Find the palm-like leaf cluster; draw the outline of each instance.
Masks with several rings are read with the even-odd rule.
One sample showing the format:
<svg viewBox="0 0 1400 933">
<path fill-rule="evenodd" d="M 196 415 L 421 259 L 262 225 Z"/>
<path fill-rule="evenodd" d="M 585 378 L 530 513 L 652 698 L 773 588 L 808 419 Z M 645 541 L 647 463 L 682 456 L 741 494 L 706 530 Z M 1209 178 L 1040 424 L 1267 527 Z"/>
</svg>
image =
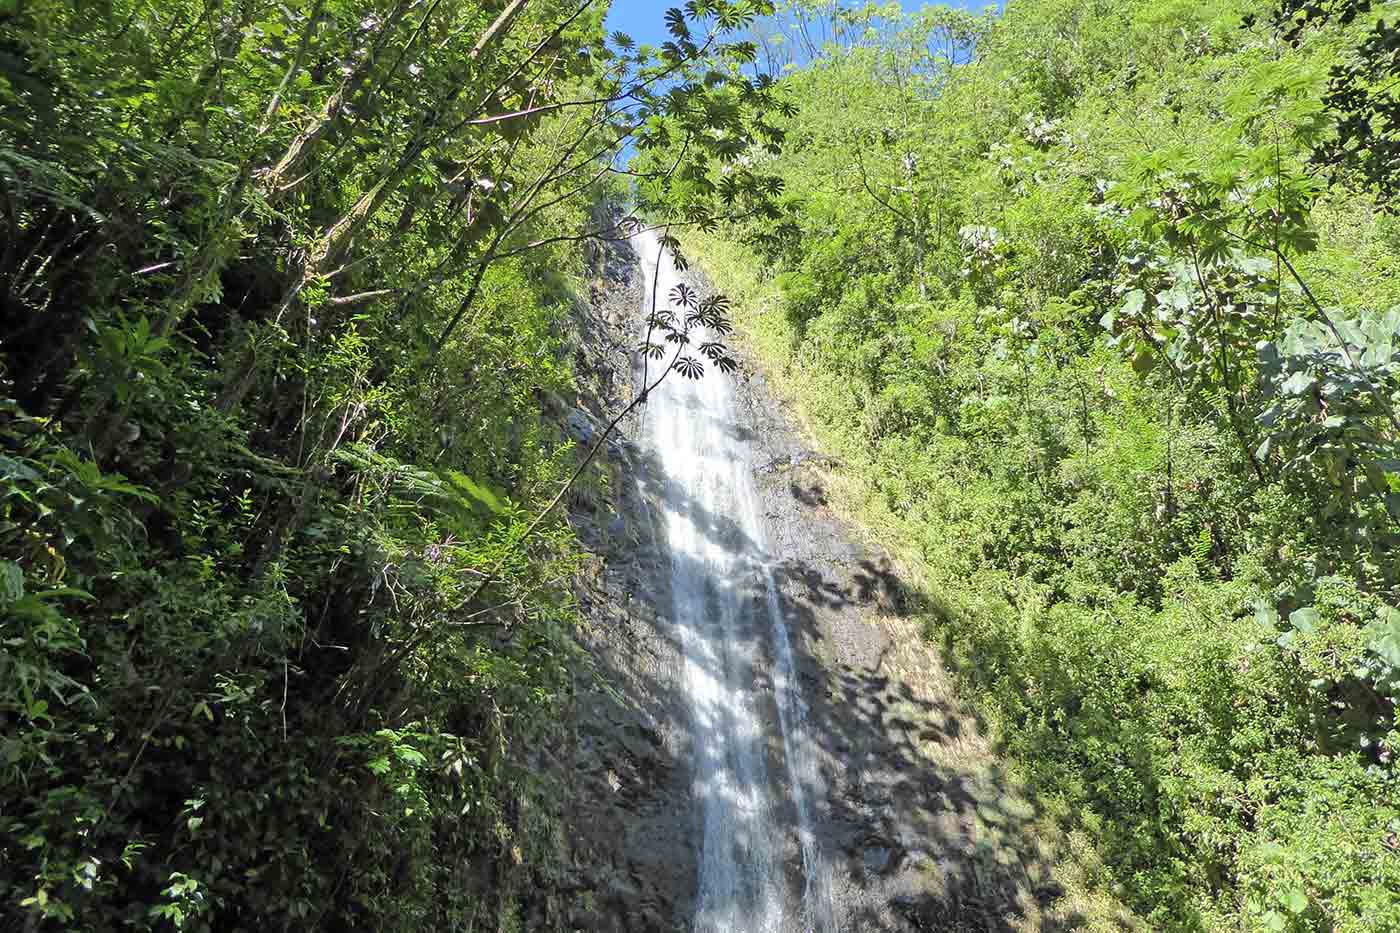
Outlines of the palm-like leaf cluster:
<svg viewBox="0 0 1400 933">
<path fill-rule="evenodd" d="M 659 361 L 668 358 L 668 344 L 674 345 L 670 363 L 663 373 L 674 371 L 689 379 L 699 379 L 705 374 L 707 361 L 726 374 L 738 370 L 738 363 L 722 339 L 734 331 L 729 315 L 730 299 L 719 293 L 702 299 L 694 288 L 685 283 L 678 283 L 667 296 L 671 307 L 656 309 L 646 318 L 647 334 L 638 351 L 647 359 Z M 704 337 L 698 345 L 698 357 L 682 352 L 700 337 Z"/>
</svg>

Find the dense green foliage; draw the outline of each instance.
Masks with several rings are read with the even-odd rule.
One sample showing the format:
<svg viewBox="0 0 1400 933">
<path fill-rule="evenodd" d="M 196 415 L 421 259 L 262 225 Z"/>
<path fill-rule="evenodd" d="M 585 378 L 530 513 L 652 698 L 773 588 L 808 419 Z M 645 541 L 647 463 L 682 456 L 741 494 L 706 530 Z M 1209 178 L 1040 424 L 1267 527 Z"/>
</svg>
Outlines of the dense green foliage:
<svg viewBox="0 0 1400 933">
<path fill-rule="evenodd" d="M 557 430 L 575 389 L 567 340 L 588 240 L 620 232 L 594 204 L 618 190 L 614 157 L 624 145 L 695 140 L 671 174 L 732 160 L 768 107 L 767 91 L 741 72 L 755 51 L 735 35 L 769 3 L 704 0 L 667 15 L 674 41 L 653 49 L 602 33 L 606 3 L 587 0 L 221 0 L 189 2 L 27 0 L 0 5 L 0 877 L 0 927 L 7 929 L 518 929 L 526 892 L 537 923 L 547 923 L 563 845 L 557 834 L 560 769 L 541 766 L 568 726 L 560 711 L 574 674 L 570 577 L 579 549 L 552 507 L 583 464 Z"/>
<path fill-rule="evenodd" d="M 1336 86 L 1351 79 L 1374 101 L 1390 93 L 1391 63 L 1369 4 L 1321 3 L 1303 28 L 1279 31 L 1289 12 L 1232 0 L 1013 0 L 999 18 L 937 8 L 906 16 L 893 4 L 842 12 L 824 33 L 844 38 L 779 83 L 790 109 L 782 155 L 755 155 L 755 166 L 785 181 L 788 211 L 748 227 L 796 223 L 801 233 L 756 256 L 733 245 L 741 225 L 689 239 L 712 273 L 744 306 L 740 324 L 845 466 L 863 515 L 900 542 L 929 601 L 930 630 L 980 695 L 1018 766 L 1101 848 L 1112 888 L 1156 928 L 1400 930 L 1400 802 L 1395 702 L 1400 691 L 1400 309 L 1400 225 L 1367 192 L 1386 192 L 1396 167 L 1368 157 Z M 798 0 L 809 24 L 832 5 Z M 1373 106 L 1374 134 L 1390 132 Z"/>
<path fill-rule="evenodd" d="M 748 303 L 748 331 L 860 482 L 861 507 L 903 545 L 929 598 L 930 635 L 943 638 L 1028 778 L 1100 848 L 1115 892 L 1160 928 L 1400 930 L 1400 801 L 1394 704 L 1400 688 L 1400 222 L 1394 218 L 1396 32 L 1367 1 L 1025 0 L 996 18 L 936 7 L 907 17 L 893 3 L 834 14 L 834 3 L 792 0 L 799 34 L 735 41 L 767 2 L 698 0 L 665 15 L 672 40 L 655 50 L 602 34 L 602 1 L 242 0 L 81 3 L 27 0 L 0 6 L 0 926 L 33 929 L 507 929 L 554 920 L 560 775 L 543 750 L 560 740 L 575 663 L 569 580 L 579 549 L 552 507 L 588 464 L 555 429 L 575 390 L 567 335 L 588 240 L 620 232 L 592 206 L 617 191 L 615 154 L 635 144 L 630 184 L 647 215 L 686 234 Z M 682 375 L 732 365 L 718 341 L 686 350 L 692 326 L 723 327 L 724 302 L 683 293 L 648 328 Z M 766 57 L 793 67 L 776 86 L 755 68 Z"/>
</svg>

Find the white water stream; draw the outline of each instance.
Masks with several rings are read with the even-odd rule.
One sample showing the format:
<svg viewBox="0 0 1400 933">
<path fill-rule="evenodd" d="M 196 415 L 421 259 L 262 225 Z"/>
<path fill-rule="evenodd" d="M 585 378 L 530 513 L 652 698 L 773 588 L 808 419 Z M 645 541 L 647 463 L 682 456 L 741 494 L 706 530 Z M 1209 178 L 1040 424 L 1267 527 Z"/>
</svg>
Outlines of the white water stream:
<svg viewBox="0 0 1400 933">
<path fill-rule="evenodd" d="M 702 837 L 694 930 L 698 933 L 834 933 L 835 925 L 829 873 L 812 828 L 812 801 L 821 780 L 807 736 L 806 708 L 795 677 L 791 645 L 766 544 L 753 477 L 753 447 L 736 402 L 733 378 L 711 367 L 699 381 L 671 373 L 649 400 L 645 417 L 665 481 L 664 520 L 671 550 L 674 620 L 681 633 L 684 656 L 683 684 L 692 708 L 694 746 L 693 793 L 701 815 Z M 633 241 L 641 256 L 648 314 L 654 285 L 659 308 L 680 280 L 669 255 L 661 256 L 656 234 L 639 234 Z"/>
</svg>

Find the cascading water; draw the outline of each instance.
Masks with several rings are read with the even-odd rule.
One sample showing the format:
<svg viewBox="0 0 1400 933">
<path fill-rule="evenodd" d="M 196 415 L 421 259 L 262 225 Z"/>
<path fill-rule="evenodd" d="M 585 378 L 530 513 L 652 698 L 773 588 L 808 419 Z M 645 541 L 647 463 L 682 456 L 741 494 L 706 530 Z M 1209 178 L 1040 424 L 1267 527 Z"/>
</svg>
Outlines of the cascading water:
<svg viewBox="0 0 1400 933">
<path fill-rule="evenodd" d="M 693 712 L 694 794 L 701 812 L 702 831 L 695 933 L 830 933 L 836 929 L 829 877 L 812 826 L 812 796 L 820 778 L 806 736 L 806 710 L 795 679 L 792 652 L 765 541 L 752 474 L 752 446 L 741 424 L 731 379 L 713 369 L 696 381 L 671 374 L 647 401 L 651 441 L 665 473 L 664 517 L 671 549 L 674 616 L 681 633 L 684 657 L 684 684 Z M 770 700 L 762 691 L 765 642 L 772 648 L 770 676 L 785 773 L 779 786 L 787 789 L 796 826 L 787 824 L 769 772 L 770 751 L 764 713 Z M 653 292 L 661 303 L 680 280 L 670 256 L 662 253 L 656 235 L 643 233 L 634 240 L 642 259 L 648 313 Z M 797 837 L 804 887 L 800 905 L 790 905 L 783 855 L 791 832 Z"/>
</svg>

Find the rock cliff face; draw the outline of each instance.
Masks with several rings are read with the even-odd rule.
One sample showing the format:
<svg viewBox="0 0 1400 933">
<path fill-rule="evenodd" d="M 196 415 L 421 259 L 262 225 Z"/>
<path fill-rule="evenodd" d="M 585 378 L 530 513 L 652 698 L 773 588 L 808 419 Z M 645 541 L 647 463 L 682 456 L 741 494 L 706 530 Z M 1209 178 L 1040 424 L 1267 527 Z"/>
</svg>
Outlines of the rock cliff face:
<svg viewBox="0 0 1400 933">
<path fill-rule="evenodd" d="M 1037 812 L 999 765 L 975 717 L 955 700 L 949 676 L 919 632 L 920 597 L 902 582 L 894 565 L 831 510 L 826 489 L 839 465 L 815 451 L 750 359 L 734 378 L 739 412 L 732 429 L 749 450 L 769 568 L 788 633 L 795 684 L 807 710 L 803 752 L 817 763 L 810 820 L 835 899 L 835 929 L 881 931 L 932 929 L 1001 930 L 1054 927 L 1056 916 L 1044 908 L 1060 891 L 1050 875 L 1050 854 L 1029 840 L 1028 827 Z M 576 692 L 574 744 L 563 755 L 573 792 L 564 828 L 574 868 L 554 913 L 567 929 L 628 932 L 693 929 L 704 829 L 695 778 L 695 698 L 687 694 L 683 638 L 672 601 L 672 550 L 664 517 L 668 484 L 642 411 L 608 446 L 600 481 L 574 496 L 569 513 L 578 534 L 595 555 L 578 578 L 577 593 L 586 615 Z M 618 243 L 598 252 L 591 306 L 579 314 L 581 396 L 560 415 L 565 428 L 584 444 L 633 397 L 635 348 L 644 299 L 639 259 L 628 243 Z M 780 837 L 773 841 L 788 902 L 799 906 L 808 890 L 785 762 L 772 671 L 774 644 L 759 640 L 754 666 Z M 811 928 L 800 911 L 788 910 L 781 933 Z M 711 289 L 694 273 L 690 283 L 705 294 Z"/>
<path fill-rule="evenodd" d="M 563 916 L 569 929 L 608 931 L 665 931 L 681 929 L 692 910 L 697 869 L 687 710 L 677 686 L 680 664 L 678 634 L 670 624 L 669 552 L 649 477 L 656 467 L 640 438 L 644 412 L 623 423 L 606 449 L 601 472 L 607 479 L 605 494 L 580 493 L 570 503 L 570 521 L 596 557 L 580 574 L 575 587 L 587 623 L 578 636 L 585 655 L 576 684 L 575 737 L 567 759 L 574 800 L 566 816 L 565 832 L 575 870 L 565 889 L 572 895 Z M 580 397 L 564 415 L 565 428 L 584 446 L 633 398 L 636 333 L 644 297 L 639 259 L 629 243 L 608 243 L 595 254 L 590 306 L 578 315 Z"/>
</svg>

